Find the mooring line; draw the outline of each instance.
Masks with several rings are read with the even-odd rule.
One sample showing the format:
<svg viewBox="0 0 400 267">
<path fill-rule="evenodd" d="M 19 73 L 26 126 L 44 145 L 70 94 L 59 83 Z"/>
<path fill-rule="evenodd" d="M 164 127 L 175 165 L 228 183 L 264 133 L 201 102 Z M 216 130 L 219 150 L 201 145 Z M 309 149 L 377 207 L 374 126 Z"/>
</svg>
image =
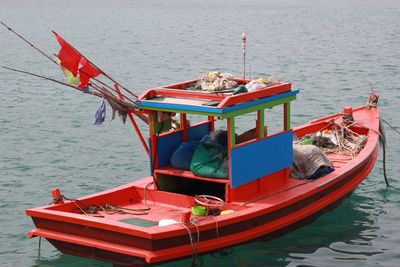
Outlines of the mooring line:
<svg viewBox="0 0 400 267">
<path fill-rule="evenodd" d="M 389 123 L 381 117 L 380 119 L 384 122 L 391 128 L 395 131 L 400 135 L 400 132 L 394 127 Z"/>
</svg>

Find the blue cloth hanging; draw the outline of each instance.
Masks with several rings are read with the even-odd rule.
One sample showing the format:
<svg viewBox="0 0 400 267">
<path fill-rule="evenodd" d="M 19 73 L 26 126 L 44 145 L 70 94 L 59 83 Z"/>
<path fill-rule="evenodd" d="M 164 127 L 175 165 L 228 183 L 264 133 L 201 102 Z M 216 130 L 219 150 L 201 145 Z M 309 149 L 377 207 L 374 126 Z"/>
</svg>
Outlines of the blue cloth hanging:
<svg viewBox="0 0 400 267">
<path fill-rule="evenodd" d="M 102 100 L 99 108 L 96 112 L 95 116 L 94 125 L 100 125 L 104 122 L 106 114 L 106 107 L 105 98 L 102 98 Z"/>
</svg>

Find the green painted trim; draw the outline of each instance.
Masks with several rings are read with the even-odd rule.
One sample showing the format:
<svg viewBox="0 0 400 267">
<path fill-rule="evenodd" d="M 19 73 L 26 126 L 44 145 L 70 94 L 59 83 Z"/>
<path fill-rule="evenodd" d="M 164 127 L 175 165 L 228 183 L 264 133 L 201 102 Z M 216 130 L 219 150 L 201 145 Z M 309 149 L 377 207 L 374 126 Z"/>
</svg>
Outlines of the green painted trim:
<svg viewBox="0 0 400 267">
<path fill-rule="evenodd" d="M 155 111 L 153 111 L 151 115 L 151 120 L 150 135 L 156 134 L 154 133 L 157 131 L 158 127 L 157 118 L 156 120 L 157 116 L 157 112 Z"/>
<path fill-rule="evenodd" d="M 235 145 L 235 141 L 236 137 L 235 132 L 235 118 L 233 117 L 227 119 L 227 126 L 230 139 L 230 143 L 229 145 L 231 150 Z"/>
<path fill-rule="evenodd" d="M 263 109 L 267 108 L 271 108 L 275 106 L 287 103 L 296 99 L 296 95 L 293 95 L 288 97 L 274 101 L 270 102 L 264 103 L 250 107 L 235 111 L 234 111 L 227 113 L 223 113 L 218 116 L 222 119 L 234 117 L 238 116 L 257 111 Z"/>
<path fill-rule="evenodd" d="M 211 113 L 195 111 L 191 111 L 180 109 L 158 108 L 146 108 L 148 107 L 144 108 L 148 110 L 153 110 L 154 112 L 161 111 L 180 113 L 205 116 L 212 116 L 217 117 L 220 119 L 225 119 L 229 118 L 243 115 L 249 113 L 268 108 L 272 108 L 272 107 L 287 103 L 289 104 L 288 113 L 289 119 L 290 119 L 290 101 L 294 101 L 296 99 L 296 95 L 292 95 L 285 98 L 249 107 L 243 109 L 225 113 Z M 290 120 L 287 120 L 289 121 L 289 127 L 290 125 Z"/>
<path fill-rule="evenodd" d="M 152 128 L 154 132 L 154 133 L 151 134 L 157 134 L 160 129 L 161 125 L 163 126 L 162 132 L 166 131 L 172 128 L 171 121 L 171 119 L 168 119 L 163 122 L 165 123 L 159 122 L 158 121 L 158 116 L 157 111 L 153 111 L 152 114 L 153 118 L 152 123 Z"/>
</svg>

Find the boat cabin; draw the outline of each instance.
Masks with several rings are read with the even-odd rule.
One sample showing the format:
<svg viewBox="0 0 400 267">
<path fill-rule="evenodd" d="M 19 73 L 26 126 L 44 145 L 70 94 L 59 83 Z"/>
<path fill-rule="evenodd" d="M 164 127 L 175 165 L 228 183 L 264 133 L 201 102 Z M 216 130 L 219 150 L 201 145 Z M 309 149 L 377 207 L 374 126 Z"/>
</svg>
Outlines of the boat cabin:
<svg viewBox="0 0 400 267">
<path fill-rule="evenodd" d="M 211 92 L 191 89 L 190 85 L 197 81 L 192 80 L 184 82 L 146 90 L 138 99 L 137 106 L 144 113 L 149 114 L 149 137 L 150 171 L 159 190 L 173 192 L 186 195 L 193 195 L 203 194 L 216 196 L 228 202 L 253 199 L 259 195 L 264 195 L 273 184 L 281 183 L 288 179 L 292 162 L 292 133 L 290 123 L 290 102 L 295 100 L 298 90 L 291 90 L 291 83 L 285 82 L 280 82 L 274 85 L 249 92 L 234 94 L 230 92 Z M 216 119 L 226 121 L 225 143 L 218 147 L 224 154 L 207 154 L 207 151 L 201 155 L 209 159 L 199 165 L 205 165 L 219 159 L 218 167 L 226 168 L 226 175 L 214 175 L 213 170 L 210 175 L 196 174 L 188 168 L 178 168 L 171 166 L 171 159 L 176 151 L 183 145 L 190 143 L 203 144 L 205 139 L 217 130 L 215 126 Z M 281 131 L 268 136 L 266 129 L 266 114 L 271 107 L 282 106 L 284 125 Z M 240 136 L 235 132 L 235 119 L 246 114 L 255 112 L 257 116 L 255 128 Z M 205 117 L 202 122 L 194 124 L 187 120 L 188 115 L 196 115 Z M 240 85 L 246 85 L 251 80 L 233 78 Z M 193 157 L 199 153 L 198 148 L 193 152 Z M 193 160 L 190 166 L 193 167 Z"/>
</svg>

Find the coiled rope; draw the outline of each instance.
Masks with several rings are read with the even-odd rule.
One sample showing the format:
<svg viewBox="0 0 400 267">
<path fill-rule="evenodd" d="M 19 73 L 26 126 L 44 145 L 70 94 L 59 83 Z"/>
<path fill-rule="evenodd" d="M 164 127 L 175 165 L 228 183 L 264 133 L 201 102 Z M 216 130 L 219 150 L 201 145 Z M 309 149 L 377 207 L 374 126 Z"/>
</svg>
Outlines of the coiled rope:
<svg viewBox="0 0 400 267">
<path fill-rule="evenodd" d="M 64 200 L 70 201 L 79 209 L 81 213 L 88 216 L 99 217 L 105 217 L 98 213 L 101 211 L 108 215 L 117 214 L 145 215 L 148 214 L 148 210 L 150 210 L 150 206 L 147 206 L 147 202 L 145 200 L 146 208 L 140 208 L 138 209 L 122 207 L 117 205 L 110 204 L 100 205 L 87 205 L 81 201 L 77 199 L 72 199 L 68 198 L 63 195 L 61 195 L 54 199 L 49 205 L 53 204 L 57 204 L 59 201 Z"/>
</svg>

